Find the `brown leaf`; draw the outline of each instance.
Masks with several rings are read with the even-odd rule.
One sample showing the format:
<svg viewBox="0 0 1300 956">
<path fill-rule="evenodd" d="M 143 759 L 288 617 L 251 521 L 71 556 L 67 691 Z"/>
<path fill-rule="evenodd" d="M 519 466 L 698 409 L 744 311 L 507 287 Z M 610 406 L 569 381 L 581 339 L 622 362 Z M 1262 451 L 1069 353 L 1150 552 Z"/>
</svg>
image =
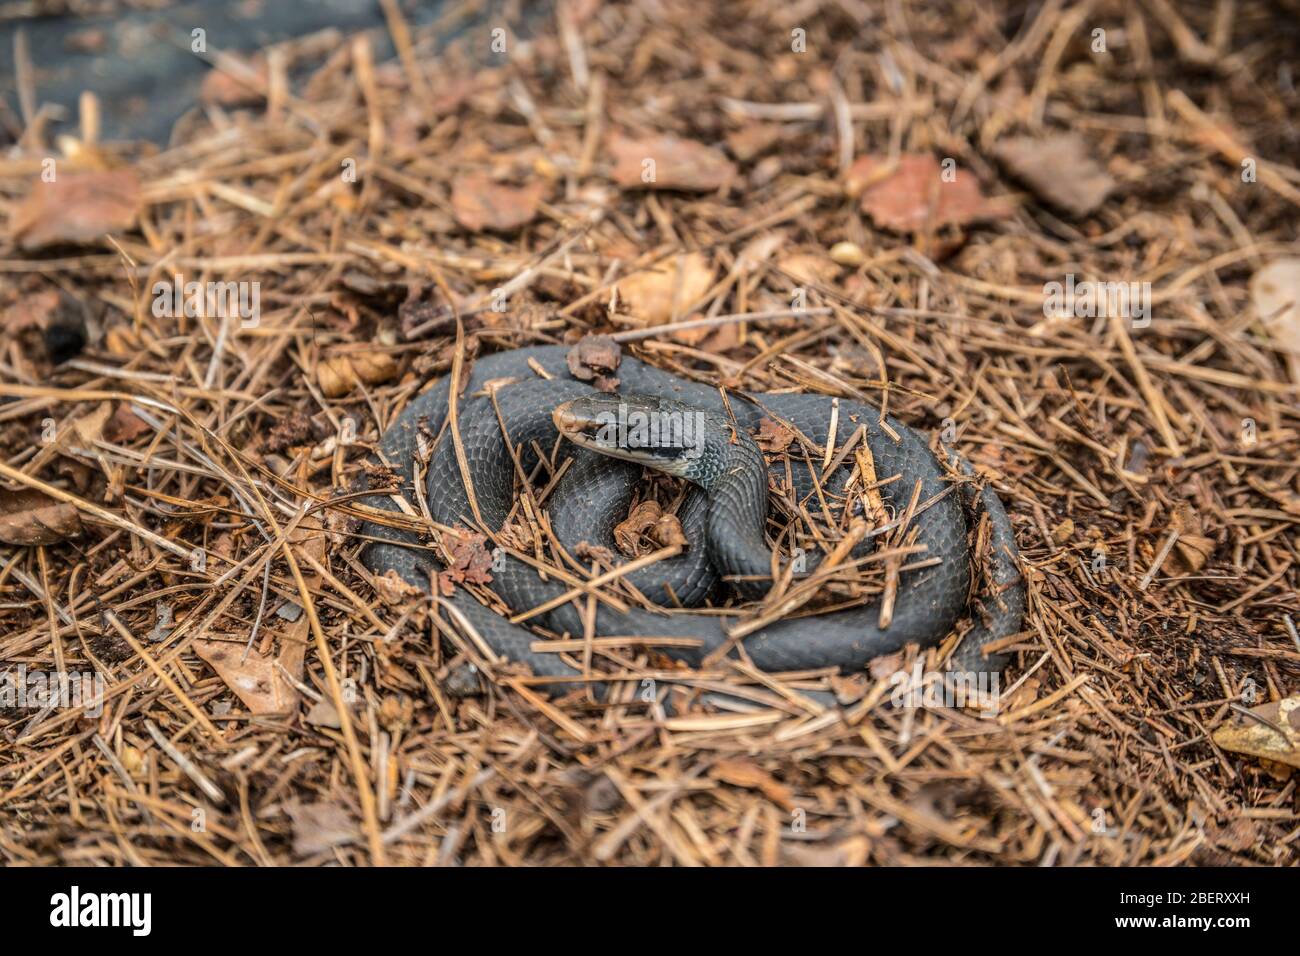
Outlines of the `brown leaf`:
<svg viewBox="0 0 1300 956">
<path fill-rule="evenodd" d="M 329 698 L 322 698 L 313 705 L 305 716 L 306 722 L 312 725 L 334 729 L 341 729 L 341 721 L 336 708 Z"/>
<path fill-rule="evenodd" d="M 248 649 L 245 655 L 245 644 L 228 641 L 219 641 L 196 638 L 191 645 L 195 652 L 210 665 L 222 680 L 241 700 L 251 713 L 261 715 L 288 713 L 293 710 L 299 700 L 299 691 L 285 680 L 277 665 L 277 658 L 261 652 L 257 646 Z"/>
<path fill-rule="evenodd" d="M 625 304 L 628 314 L 640 325 L 657 325 L 667 323 L 680 316 L 705 295 L 713 285 L 715 271 L 705 253 L 694 252 L 661 262 L 619 280 L 618 285 L 619 295 Z"/>
<path fill-rule="evenodd" d="M 1001 140 L 994 149 L 994 154 L 1013 176 L 1021 180 L 1041 199 L 1076 216 L 1086 216 L 1100 207 L 1115 186 L 1115 180 L 1091 157 L 1087 142 L 1078 134 L 1066 133 L 1041 138 L 1019 137 Z"/>
<path fill-rule="evenodd" d="M 1051 537 L 1054 543 L 1061 546 L 1073 536 L 1075 529 L 1075 524 L 1073 519 L 1067 517 L 1054 527 L 1051 531 Z"/>
<path fill-rule="evenodd" d="M 489 230 L 504 232 L 514 231 L 531 221 L 536 215 L 538 206 L 544 194 L 545 184 L 538 180 L 520 188 L 495 183 L 485 172 L 472 172 L 459 175 L 453 181 L 451 199 L 455 218 L 462 226 L 474 232 Z"/>
<path fill-rule="evenodd" d="M 140 182 L 133 169 L 91 172 L 59 172 L 53 182 L 39 181 L 13 214 L 10 221 L 12 238 L 27 250 L 60 243 L 88 243 L 99 239 L 106 234 L 128 230 L 135 224 L 140 206 Z"/>
<path fill-rule="evenodd" d="M 80 534 L 81 526 L 78 513 L 72 505 L 58 501 L 33 488 L 14 491 L 0 489 L 0 542 L 22 546 L 49 545 Z"/>
<path fill-rule="evenodd" d="M 350 842 L 358 836 L 358 829 L 351 815 L 341 806 L 335 803 L 323 802 L 308 804 L 295 801 L 284 803 L 284 809 L 292 821 L 293 849 L 298 856 L 310 856 Z"/>
<path fill-rule="evenodd" d="M 49 320 L 62 303 L 58 289 L 45 289 L 34 293 L 20 296 L 15 303 L 4 310 L 3 323 L 6 330 L 12 333 L 17 333 L 29 328 L 45 329 Z"/>
<path fill-rule="evenodd" d="M 1251 277 L 1250 290 L 1255 312 L 1279 350 L 1285 352 L 1292 381 L 1300 385 L 1300 258 L 1288 258 L 1273 261 L 1263 267 Z"/>
<path fill-rule="evenodd" d="M 780 125 L 769 123 L 751 123 L 726 135 L 726 142 L 733 155 L 742 162 L 747 162 L 766 152 L 780 141 L 784 134 Z"/>
<path fill-rule="evenodd" d="M 360 351 L 339 354 L 323 358 L 316 367 L 317 379 L 323 393 L 328 397 L 341 397 L 352 391 L 359 382 L 369 385 L 381 384 L 395 377 L 398 370 L 397 364 L 389 353 L 379 351 Z"/>
<path fill-rule="evenodd" d="M 120 444 L 129 442 L 140 435 L 151 431 L 151 427 L 146 422 L 131 411 L 129 404 L 121 401 L 115 408 L 104 429 L 104 436 L 109 443 Z"/>
<path fill-rule="evenodd" d="M 688 545 L 688 541 L 685 535 L 679 519 L 676 514 L 662 514 L 655 523 L 651 531 L 651 538 L 662 547 L 680 546 L 685 549 Z"/>
<path fill-rule="evenodd" d="M 390 569 L 382 575 L 376 576 L 374 580 L 374 587 L 380 598 L 387 604 L 391 606 L 402 606 L 424 598 L 424 592 L 406 581 L 394 569 Z"/>
<path fill-rule="evenodd" d="M 481 534 L 466 534 L 457 536 L 449 536 L 444 540 L 449 557 L 449 566 L 438 575 L 439 589 L 444 596 L 450 596 L 455 591 L 455 585 L 468 583 L 487 584 L 492 581 L 491 569 L 492 556 L 485 548 L 486 537 Z"/>
<path fill-rule="evenodd" d="M 723 759 L 715 763 L 709 770 L 709 775 L 719 781 L 740 787 L 759 790 L 771 801 L 786 810 L 792 810 L 794 805 L 792 792 L 765 771 L 750 761 L 739 759 Z"/>
<path fill-rule="evenodd" d="M 805 285 L 825 284 L 834 280 L 840 272 L 839 266 L 825 255 L 804 252 L 788 255 L 779 260 L 778 267 L 796 281 Z"/>
<path fill-rule="evenodd" d="M 615 526 L 613 533 L 617 546 L 626 556 L 633 557 L 638 554 L 638 545 L 641 539 L 659 520 L 662 515 L 662 509 L 655 500 L 646 500 L 635 506 L 629 516 Z"/>
<path fill-rule="evenodd" d="M 1009 210 L 1004 204 L 984 197 L 973 173 L 964 169 L 958 171 L 955 180 L 948 182 L 942 178 L 939 162 L 930 154 L 906 154 L 900 157 L 896 170 L 889 172 L 888 158 L 883 156 L 863 156 L 858 159 L 848 173 L 846 186 L 851 195 L 861 189 L 860 207 L 879 227 L 901 232 L 917 232 L 928 229 L 936 230 L 949 225 L 960 226 L 1005 216 Z"/>
<path fill-rule="evenodd" d="M 794 440 L 795 436 L 794 432 L 784 425 L 769 418 L 765 417 L 760 419 L 758 431 L 754 437 L 756 442 L 763 451 L 775 454 L 781 454 L 789 447 Z"/>
<path fill-rule="evenodd" d="M 1213 732 L 1213 741 L 1224 749 L 1300 768 L 1300 696 L 1293 696 L 1252 708 L 1249 713 L 1254 716 L 1237 715 Z"/>
<path fill-rule="evenodd" d="M 1177 555 L 1176 569 L 1182 573 L 1195 573 L 1201 570 L 1215 550 L 1216 544 L 1214 539 L 1206 536 L 1189 534 L 1180 536 L 1176 542 L 1174 551 L 1170 556 Z"/>
<path fill-rule="evenodd" d="M 635 139 L 614 133 L 610 138 L 608 148 L 614 160 L 613 179 L 623 189 L 675 190 L 708 192 L 721 188 L 731 182 L 736 175 L 736 166 L 720 151 L 697 142 L 666 135 Z"/>
<path fill-rule="evenodd" d="M 594 381 L 601 383 L 617 384 L 617 380 L 611 377 L 621 363 L 621 347 L 611 336 L 586 336 L 574 345 L 566 355 L 567 366 L 574 377 L 582 381 Z M 604 388 L 598 384 L 604 390 L 613 390 Z"/>
</svg>

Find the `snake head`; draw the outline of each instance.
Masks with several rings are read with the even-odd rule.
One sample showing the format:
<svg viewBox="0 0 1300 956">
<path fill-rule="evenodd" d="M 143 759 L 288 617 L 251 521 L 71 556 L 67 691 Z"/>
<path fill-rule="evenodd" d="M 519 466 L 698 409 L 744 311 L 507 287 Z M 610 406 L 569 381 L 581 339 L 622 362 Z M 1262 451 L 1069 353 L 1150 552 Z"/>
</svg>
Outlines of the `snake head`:
<svg viewBox="0 0 1300 956">
<path fill-rule="evenodd" d="M 605 455 L 637 463 L 669 475 L 691 479 L 709 440 L 708 415 L 703 410 L 677 402 L 650 396 L 601 394 L 585 396 L 563 403 L 554 410 L 552 418 L 557 430 L 572 442 Z"/>
</svg>

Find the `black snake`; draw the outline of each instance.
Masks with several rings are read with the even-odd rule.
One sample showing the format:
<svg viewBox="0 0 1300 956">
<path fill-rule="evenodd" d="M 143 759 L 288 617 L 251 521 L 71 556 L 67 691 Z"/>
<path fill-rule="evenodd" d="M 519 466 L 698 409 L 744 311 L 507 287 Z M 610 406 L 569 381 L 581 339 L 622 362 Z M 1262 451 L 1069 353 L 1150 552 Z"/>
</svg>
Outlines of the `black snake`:
<svg viewBox="0 0 1300 956">
<path fill-rule="evenodd" d="M 971 471 L 955 454 L 947 475 L 919 432 L 865 404 L 839 399 L 835 435 L 829 433 L 833 399 L 823 395 L 774 393 L 746 396 L 687 381 L 637 360 L 624 358 L 617 368 L 618 395 L 606 396 L 571 374 L 564 346 L 538 346 L 494 354 L 475 361 L 458 403 L 458 429 L 479 512 L 475 518 L 447 421 L 450 376 L 412 401 L 380 439 L 379 455 L 401 475 L 400 495 L 417 503 L 412 481 L 422 444 L 428 457 L 424 486 L 429 516 L 441 525 L 498 532 L 517 503 L 519 476 L 555 447 L 557 407 L 580 438 L 586 414 L 616 408 L 689 416 L 690 439 L 631 449 L 630 457 L 696 482 L 678 512 L 688 543 L 684 553 L 641 568 L 627 577 L 654 603 L 690 606 L 717 592 L 718 577 L 738 577 L 740 595 L 753 598 L 770 584 L 773 562 L 764 538 L 769 480 L 816 512 L 826 500 L 843 500 L 854 459 L 821 476 L 821 461 L 809 455 L 780 456 L 769 466 L 751 436 L 764 418 L 772 419 L 815 446 L 845 441 L 862 425 L 884 502 L 896 517 L 915 509 L 911 526 L 926 562 L 899 575 L 892 619 L 882 629 L 878 604 L 777 620 L 742 639 L 744 654 L 763 671 L 787 671 L 834 666 L 849 672 L 910 642 L 932 647 L 950 633 L 969 605 L 973 624 L 949 664 L 959 670 L 997 670 L 1006 663 L 1001 655 L 982 655 L 982 644 L 1019 632 L 1026 603 L 1011 524 L 996 494 L 967 480 L 952 488 L 952 474 Z M 587 437 L 586 448 L 565 441 L 559 455 L 575 458 L 546 501 L 555 535 L 571 554 L 581 543 L 614 549 L 613 528 L 624 516 L 641 467 L 593 449 L 603 443 Z M 597 636 L 694 638 L 693 647 L 666 647 L 665 653 L 694 666 L 725 645 L 740 615 L 599 605 L 594 615 Z M 447 599 L 497 655 L 527 664 L 538 676 L 577 676 L 561 654 L 531 651 L 537 636 L 485 606 L 461 586 Z M 412 533 L 368 522 L 361 533 L 385 540 L 369 545 L 363 561 L 376 573 L 392 570 L 426 591 L 440 566 Z M 554 602 L 573 587 L 510 554 L 500 553 L 489 585 L 515 614 Z M 584 635 L 583 600 L 562 602 L 531 620 L 560 634 Z M 988 516 L 980 587 L 972 600 L 968 516 Z M 365 499 L 372 507 L 399 510 L 390 496 Z"/>
</svg>

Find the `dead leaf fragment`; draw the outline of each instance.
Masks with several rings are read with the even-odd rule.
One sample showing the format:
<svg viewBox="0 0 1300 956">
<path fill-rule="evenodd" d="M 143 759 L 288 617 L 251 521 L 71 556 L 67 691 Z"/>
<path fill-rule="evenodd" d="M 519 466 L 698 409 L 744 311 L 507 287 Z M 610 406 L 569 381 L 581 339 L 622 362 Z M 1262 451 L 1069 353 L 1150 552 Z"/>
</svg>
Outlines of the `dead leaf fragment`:
<svg viewBox="0 0 1300 956">
<path fill-rule="evenodd" d="M 662 509 L 654 499 L 641 502 L 634 507 L 628 517 L 616 525 L 613 532 L 616 544 L 624 555 L 635 558 L 639 553 L 638 546 L 643 536 L 653 528 L 662 516 Z"/>
<path fill-rule="evenodd" d="M 1300 257 L 1274 260 L 1256 272 L 1250 281 L 1250 292 L 1256 313 L 1280 351 L 1285 351 L 1292 381 L 1300 385 Z"/>
<path fill-rule="evenodd" d="M 120 444 L 129 442 L 140 435 L 151 431 L 151 426 L 132 411 L 128 403 L 123 402 L 117 404 L 104 429 L 104 438 L 111 443 Z"/>
<path fill-rule="evenodd" d="M 351 815 L 337 803 L 321 802 L 310 804 L 296 802 L 284 803 L 284 809 L 292 822 L 293 850 L 299 856 L 310 856 L 350 842 L 358 836 L 358 829 Z"/>
<path fill-rule="evenodd" d="M 39 181 L 13 214 L 11 220 L 11 237 L 26 250 L 61 243 L 88 243 L 99 239 L 106 234 L 128 230 L 135 225 L 140 205 L 140 183 L 135 171 L 128 169 L 90 172 L 59 172 L 53 182 Z"/>
<path fill-rule="evenodd" d="M 80 534 L 81 526 L 78 513 L 73 505 L 58 501 L 34 489 L 11 491 L 0 489 L 0 542 L 22 546 L 49 545 Z"/>
<path fill-rule="evenodd" d="M 516 230 L 534 219 L 546 185 L 538 180 L 518 188 L 495 182 L 485 173 L 476 171 L 459 175 L 453 180 L 451 201 L 456 220 L 464 227 L 474 232 L 488 231 L 507 232 Z"/>
<path fill-rule="evenodd" d="M 492 556 L 485 547 L 486 537 L 481 534 L 467 534 L 446 538 L 444 543 L 448 553 L 449 566 L 437 576 L 440 591 L 445 597 L 453 594 L 457 584 L 473 583 L 486 585 L 493 580 L 490 571 L 492 564 Z"/>
<path fill-rule="evenodd" d="M 1072 132 L 1043 138 L 1017 137 L 1002 140 L 995 147 L 994 154 L 1010 173 L 1022 181 L 1041 199 L 1076 216 L 1087 216 L 1100 207 L 1115 186 L 1115 180 L 1091 157 L 1088 145 L 1082 137 Z"/>
<path fill-rule="evenodd" d="M 322 359 L 317 366 L 317 381 L 326 397 L 342 397 L 352 391 L 359 382 L 369 385 L 381 384 L 395 377 L 398 370 L 397 364 L 389 353 L 378 351 L 359 351 L 334 355 Z"/>
<path fill-rule="evenodd" d="M 617 369 L 621 361 L 621 347 L 611 336 L 586 336 L 574 345 L 566 355 L 566 362 L 571 374 L 579 380 L 593 382 L 601 391 L 612 391 L 617 385 L 617 380 L 613 374 Z"/>
<path fill-rule="evenodd" d="M 880 227 L 902 233 L 939 229 L 946 226 L 963 226 L 1004 216 L 1010 211 L 1004 203 L 984 197 L 974 174 L 966 169 L 957 170 L 955 179 L 945 182 L 938 160 L 930 154 L 905 154 L 900 157 L 896 168 L 890 171 L 888 157 L 864 155 L 856 161 L 847 174 L 846 188 L 850 195 L 860 192 L 860 208 Z"/>
<path fill-rule="evenodd" d="M 1239 713 L 1213 733 L 1214 742 L 1224 749 L 1295 767 L 1300 769 L 1300 695 L 1250 708 L 1250 717 Z"/>
<path fill-rule="evenodd" d="M 341 729 L 341 721 L 338 713 L 333 703 L 327 698 L 323 698 L 314 704 L 308 712 L 305 719 L 310 725 L 334 729 Z"/>
<path fill-rule="evenodd" d="M 402 606 L 418 600 L 424 600 L 425 594 L 421 589 L 412 585 L 400 577 L 396 570 L 391 569 L 374 579 L 374 586 L 375 590 L 383 601 L 390 606 Z"/>
<path fill-rule="evenodd" d="M 277 664 L 277 658 L 264 654 L 255 646 L 246 651 L 243 644 L 227 641 L 219 641 L 196 638 L 191 645 L 195 652 L 209 665 L 253 714 L 263 715 L 287 713 L 296 707 L 300 692 L 285 680 Z"/>
<path fill-rule="evenodd" d="M 689 545 L 678 517 L 674 514 L 662 514 L 657 520 L 651 530 L 651 538 L 661 547 L 669 547 L 678 546 L 685 548 Z"/>
<path fill-rule="evenodd" d="M 619 296 L 625 304 L 628 315 L 641 325 L 660 325 L 680 317 L 706 294 L 713 285 L 715 271 L 705 253 L 693 252 L 656 264 L 618 281 Z"/>
<path fill-rule="evenodd" d="M 783 453 L 791 444 L 795 437 L 793 431 L 784 425 L 772 419 L 765 417 L 760 420 L 758 431 L 754 437 L 761 450 L 774 454 Z"/>
<path fill-rule="evenodd" d="M 637 139 L 615 134 L 609 140 L 609 151 L 614 160 L 613 179 L 618 186 L 625 189 L 646 189 L 708 192 L 721 188 L 731 182 L 736 175 L 736 166 L 720 151 L 697 142 L 666 135 Z"/>
<path fill-rule="evenodd" d="M 750 123 L 740 129 L 727 133 L 726 140 L 728 147 L 736 158 L 743 162 L 752 160 L 769 150 L 783 138 L 784 132 L 779 124 Z"/>
</svg>

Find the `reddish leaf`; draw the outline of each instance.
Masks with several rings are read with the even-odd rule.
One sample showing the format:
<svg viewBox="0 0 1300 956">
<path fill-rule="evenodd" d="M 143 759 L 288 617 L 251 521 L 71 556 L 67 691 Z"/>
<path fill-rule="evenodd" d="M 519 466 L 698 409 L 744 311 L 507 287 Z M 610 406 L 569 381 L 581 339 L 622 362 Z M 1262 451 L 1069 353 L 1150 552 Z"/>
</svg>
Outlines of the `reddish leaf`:
<svg viewBox="0 0 1300 956">
<path fill-rule="evenodd" d="M 633 139 L 616 134 L 611 137 L 608 148 L 614 160 L 613 179 L 621 188 L 694 191 L 706 192 L 721 188 L 731 182 L 736 174 L 736 167 L 722 152 L 702 144 L 668 135 L 639 139 Z"/>
<path fill-rule="evenodd" d="M 779 454 L 785 451 L 793 441 L 795 437 L 794 433 L 787 427 L 769 418 L 760 419 L 758 431 L 754 437 L 756 442 L 763 451 Z"/>
<path fill-rule="evenodd" d="M 11 217 L 11 232 L 13 239 L 26 249 L 61 243 L 81 243 L 94 241 L 106 234 L 128 230 L 135 224 L 140 204 L 140 183 L 134 171 L 123 169 L 91 172 L 58 172 L 53 182 L 39 181 Z"/>
<path fill-rule="evenodd" d="M 457 176 L 453 182 L 452 193 L 453 212 L 458 222 L 467 229 L 476 232 L 487 230 L 507 232 L 520 228 L 534 218 L 545 189 L 544 183 L 536 181 L 524 187 L 518 188 L 496 183 L 484 172 L 472 172 Z"/>
<path fill-rule="evenodd" d="M 439 589 L 444 596 L 450 596 L 454 591 L 456 585 L 468 583 L 487 584 L 493 580 L 491 574 L 492 556 L 485 548 L 486 537 L 481 534 L 467 534 L 449 538 L 445 541 L 449 557 L 449 566 L 437 576 Z"/>
<path fill-rule="evenodd" d="M 936 230 L 948 225 L 961 226 L 1006 215 L 1007 207 L 983 196 L 974 174 L 967 170 L 957 170 L 955 180 L 945 181 L 938 161 L 930 154 L 907 154 L 900 157 L 897 167 L 891 174 L 886 156 L 865 156 L 858 159 L 848 173 L 847 184 L 850 193 L 861 191 L 860 207 L 879 227 L 901 232 Z"/>
</svg>

